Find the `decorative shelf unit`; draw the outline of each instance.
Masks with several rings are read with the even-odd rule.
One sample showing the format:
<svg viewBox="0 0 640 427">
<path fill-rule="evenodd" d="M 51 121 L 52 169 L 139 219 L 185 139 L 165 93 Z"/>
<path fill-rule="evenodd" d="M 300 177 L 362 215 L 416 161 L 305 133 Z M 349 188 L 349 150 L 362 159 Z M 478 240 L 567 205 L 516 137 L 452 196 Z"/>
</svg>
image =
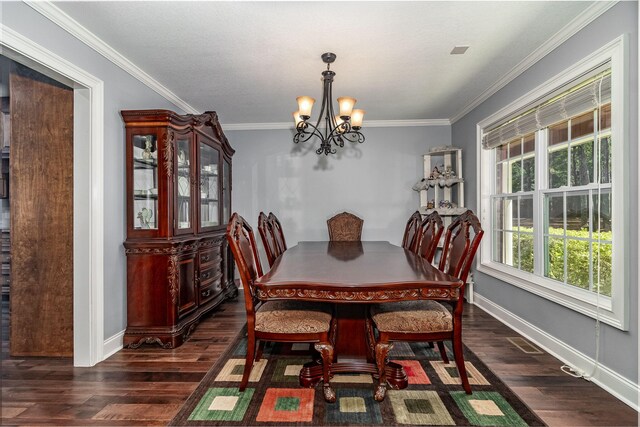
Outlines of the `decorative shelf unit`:
<svg viewBox="0 0 640 427">
<path fill-rule="evenodd" d="M 127 327 L 124 337 L 124 347 L 136 348 L 144 344 L 158 344 L 165 348 L 176 348 L 187 339 L 201 317 L 238 292 L 235 284 L 233 259 L 225 237 L 226 224 L 231 212 L 231 159 L 234 153 L 223 132 L 215 112 L 206 112 L 200 115 L 179 115 L 169 110 L 134 110 L 121 112 L 126 128 L 127 192 L 127 238 L 124 244 L 127 261 Z"/>
<path fill-rule="evenodd" d="M 442 216 L 446 227 L 450 223 L 452 218 L 461 214 L 466 211 L 464 204 L 464 180 L 462 176 L 462 148 L 450 147 L 439 147 L 423 155 L 424 165 L 424 176 L 413 188 L 420 193 L 420 214 L 427 215 L 435 210 Z"/>
</svg>

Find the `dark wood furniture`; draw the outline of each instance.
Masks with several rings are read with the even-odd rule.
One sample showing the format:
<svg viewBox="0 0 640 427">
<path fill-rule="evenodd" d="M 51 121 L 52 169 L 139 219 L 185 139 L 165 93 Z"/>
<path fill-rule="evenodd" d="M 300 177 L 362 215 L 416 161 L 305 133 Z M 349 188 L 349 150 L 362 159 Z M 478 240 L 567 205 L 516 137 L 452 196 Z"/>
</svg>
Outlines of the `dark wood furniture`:
<svg viewBox="0 0 640 427">
<path fill-rule="evenodd" d="M 272 228 L 274 235 L 280 254 L 286 250 L 287 250 L 287 246 L 283 231 L 282 226 L 279 220 L 271 211 L 268 216 L 269 221 L 271 222 Z"/>
<path fill-rule="evenodd" d="M 406 301 L 389 304 L 378 304 L 371 307 L 371 318 L 378 334 L 375 350 L 379 376 L 379 385 L 375 393 L 375 400 L 382 401 L 385 397 L 387 381 L 387 356 L 393 341 L 437 341 L 443 360 L 448 363 L 442 340 L 452 340 L 454 356 L 463 388 L 467 394 L 472 394 L 464 363 L 462 341 L 462 320 L 464 284 L 456 297 L 449 300 L 453 307 L 452 314 L 441 304 L 435 301 Z M 479 219 L 469 210 L 453 220 L 447 230 L 439 269 L 465 282 L 483 234 Z M 373 336 L 371 328 L 368 335 Z M 366 322 L 369 327 L 372 322 Z"/>
<path fill-rule="evenodd" d="M 134 349 L 145 343 L 155 343 L 167 348 L 179 346 L 190 334 L 200 318 L 229 297 L 238 295 L 234 279 L 234 267 L 225 237 L 226 224 L 231 208 L 231 159 L 234 152 L 223 132 L 215 112 L 182 116 L 167 110 L 121 111 L 126 128 L 127 210 L 127 239 L 124 243 L 127 260 L 127 327 L 124 337 L 124 346 Z"/>
<path fill-rule="evenodd" d="M 443 221 L 438 212 L 434 211 L 426 216 L 420 225 L 420 236 L 418 242 L 418 254 L 424 258 L 429 262 L 433 262 L 438 245 L 439 242 L 444 229 Z"/>
<path fill-rule="evenodd" d="M 302 242 L 286 251 L 277 259 L 269 272 L 255 280 L 256 296 L 263 301 L 280 300 L 297 300 L 330 302 L 337 303 L 338 330 L 335 350 L 338 356 L 359 360 L 333 363 L 331 373 L 358 372 L 377 374 L 374 352 L 375 340 L 366 334 L 366 321 L 369 305 L 375 303 L 410 300 L 432 300 L 457 301 L 462 298 L 463 281 L 437 269 L 421 257 L 412 252 L 386 242 L 339 242 Z M 401 366 L 390 362 L 387 366 L 387 381 L 395 388 L 407 387 L 407 377 Z M 307 386 L 318 382 L 322 375 L 321 367 L 309 363 L 301 372 L 301 384 Z"/>
<path fill-rule="evenodd" d="M 407 222 L 403 236 L 402 247 L 413 252 L 417 252 L 420 241 L 421 236 L 420 235 L 422 218 L 419 211 L 415 211 L 410 217 Z"/>
<path fill-rule="evenodd" d="M 352 214 L 346 212 L 342 212 L 334 216 L 327 221 L 329 236 L 329 241 L 361 241 L 361 236 L 363 224 L 363 220 Z"/>
<path fill-rule="evenodd" d="M 265 213 L 261 211 L 258 217 L 258 229 L 267 257 L 268 262 L 270 267 L 272 266 L 276 258 L 280 255 L 280 251 L 273 231 L 272 224 Z"/>
<path fill-rule="evenodd" d="M 251 228 L 242 217 L 234 212 L 227 228 L 227 238 L 238 268 L 243 285 L 247 318 L 247 351 L 242 380 L 238 390 L 245 391 L 254 360 L 261 359 L 261 351 L 256 352 L 256 341 L 295 342 L 307 342 L 314 343 L 314 348 L 321 354 L 322 360 L 321 364 L 325 401 L 335 402 L 336 396 L 329 383 L 336 326 L 330 305 L 311 302 L 275 301 L 262 302 L 256 296 L 254 281 L 263 274 L 262 268 L 256 249 L 255 237 Z"/>
</svg>

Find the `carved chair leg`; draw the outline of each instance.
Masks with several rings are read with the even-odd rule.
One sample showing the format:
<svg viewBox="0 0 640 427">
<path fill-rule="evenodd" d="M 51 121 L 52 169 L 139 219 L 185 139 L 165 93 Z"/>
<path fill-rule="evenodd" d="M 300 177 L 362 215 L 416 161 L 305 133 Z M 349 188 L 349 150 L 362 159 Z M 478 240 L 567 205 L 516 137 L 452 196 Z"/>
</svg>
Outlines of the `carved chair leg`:
<svg viewBox="0 0 640 427">
<path fill-rule="evenodd" d="M 449 362 L 445 347 L 443 342 L 442 341 L 438 341 L 437 344 L 441 357 L 444 363 L 448 364 Z"/>
<path fill-rule="evenodd" d="M 315 344 L 314 343 L 314 348 L 320 353 L 322 357 L 323 369 L 323 391 L 324 397 L 326 402 L 333 403 L 336 401 L 336 395 L 331 387 L 330 382 L 331 370 L 331 366 L 333 358 L 333 346 L 328 342 L 320 342 Z"/>
<path fill-rule="evenodd" d="M 330 333 L 329 340 L 333 348 L 335 349 L 336 344 L 337 340 L 337 320 L 334 316 L 331 321 L 330 329 Z M 337 352 L 334 351 L 333 354 L 332 362 L 335 363 L 337 362 L 337 356 L 338 358 Z"/>
<path fill-rule="evenodd" d="M 265 341 L 261 340 L 259 340 L 259 342 L 255 358 L 255 361 L 258 361 L 262 359 L 264 349 L 265 345 Z"/>
<path fill-rule="evenodd" d="M 464 361 L 462 345 L 461 339 L 456 339 L 454 338 L 453 342 L 454 356 L 463 388 L 467 394 L 472 394 L 472 393 L 468 378 Z"/>
<path fill-rule="evenodd" d="M 239 388 L 241 392 L 245 390 L 247 386 L 250 374 L 252 369 L 255 352 L 256 343 L 254 331 L 249 331 L 247 339 L 247 350 L 243 375 Z"/>
<path fill-rule="evenodd" d="M 376 361 L 377 367 L 379 375 L 379 383 L 374 395 L 374 399 L 379 402 L 383 401 L 385 397 L 386 393 L 387 382 L 386 377 L 386 371 L 387 357 L 389 352 L 393 346 L 393 344 L 386 342 L 380 342 L 375 345 Z"/>
</svg>

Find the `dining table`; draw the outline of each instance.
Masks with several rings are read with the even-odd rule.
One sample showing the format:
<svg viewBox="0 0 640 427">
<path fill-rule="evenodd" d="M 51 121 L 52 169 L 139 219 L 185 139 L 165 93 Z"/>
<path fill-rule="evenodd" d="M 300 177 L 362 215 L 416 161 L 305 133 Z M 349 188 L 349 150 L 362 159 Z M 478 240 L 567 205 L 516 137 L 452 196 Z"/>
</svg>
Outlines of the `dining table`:
<svg viewBox="0 0 640 427">
<path fill-rule="evenodd" d="M 368 373 L 376 376 L 378 372 L 375 362 L 375 340 L 366 324 L 370 304 L 381 304 L 411 300 L 427 300 L 458 301 L 464 289 L 462 281 L 439 270 L 419 255 L 385 241 L 360 241 L 354 242 L 332 241 L 303 241 L 286 250 L 277 258 L 269 271 L 255 281 L 256 296 L 262 301 L 283 300 L 298 300 L 334 303 L 337 320 L 337 331 L 334 352 L 337 356 L 337 362 L 332 364 L 331 373 Z M 389 387 L 397 389 L 407 388 L 408 382 L 406 373 L 401 365 L 390 362 L 385 365 Z M 313 386 L 322 379 L 322 366 L 318 360 L 304 365 L 300 373 L 300 385 L 308 387 Z"/>
</svg>

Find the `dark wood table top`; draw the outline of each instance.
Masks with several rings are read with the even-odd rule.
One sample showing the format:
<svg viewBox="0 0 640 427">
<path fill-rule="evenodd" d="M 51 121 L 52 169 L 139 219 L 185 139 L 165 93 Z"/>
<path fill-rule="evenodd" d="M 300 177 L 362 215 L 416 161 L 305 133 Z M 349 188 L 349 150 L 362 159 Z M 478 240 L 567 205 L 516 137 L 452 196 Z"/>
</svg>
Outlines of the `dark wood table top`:
<svg viewBox="0 0 640 427">
<path fill-rule="evenodd" d="M 459 280 L 442 272 L 412 252 L 386 242 L 323 242 L 301 242 L 297 245 L 288 249 L 277 259 L 269 272 L 256 280 L 255 284 L 259 298 L 264 300 L 275 299 L 297 299 L 342 302 L 379 302 L 415 299 L 428 299 L 457 300 L 463 283 Z"/>
</svg>

